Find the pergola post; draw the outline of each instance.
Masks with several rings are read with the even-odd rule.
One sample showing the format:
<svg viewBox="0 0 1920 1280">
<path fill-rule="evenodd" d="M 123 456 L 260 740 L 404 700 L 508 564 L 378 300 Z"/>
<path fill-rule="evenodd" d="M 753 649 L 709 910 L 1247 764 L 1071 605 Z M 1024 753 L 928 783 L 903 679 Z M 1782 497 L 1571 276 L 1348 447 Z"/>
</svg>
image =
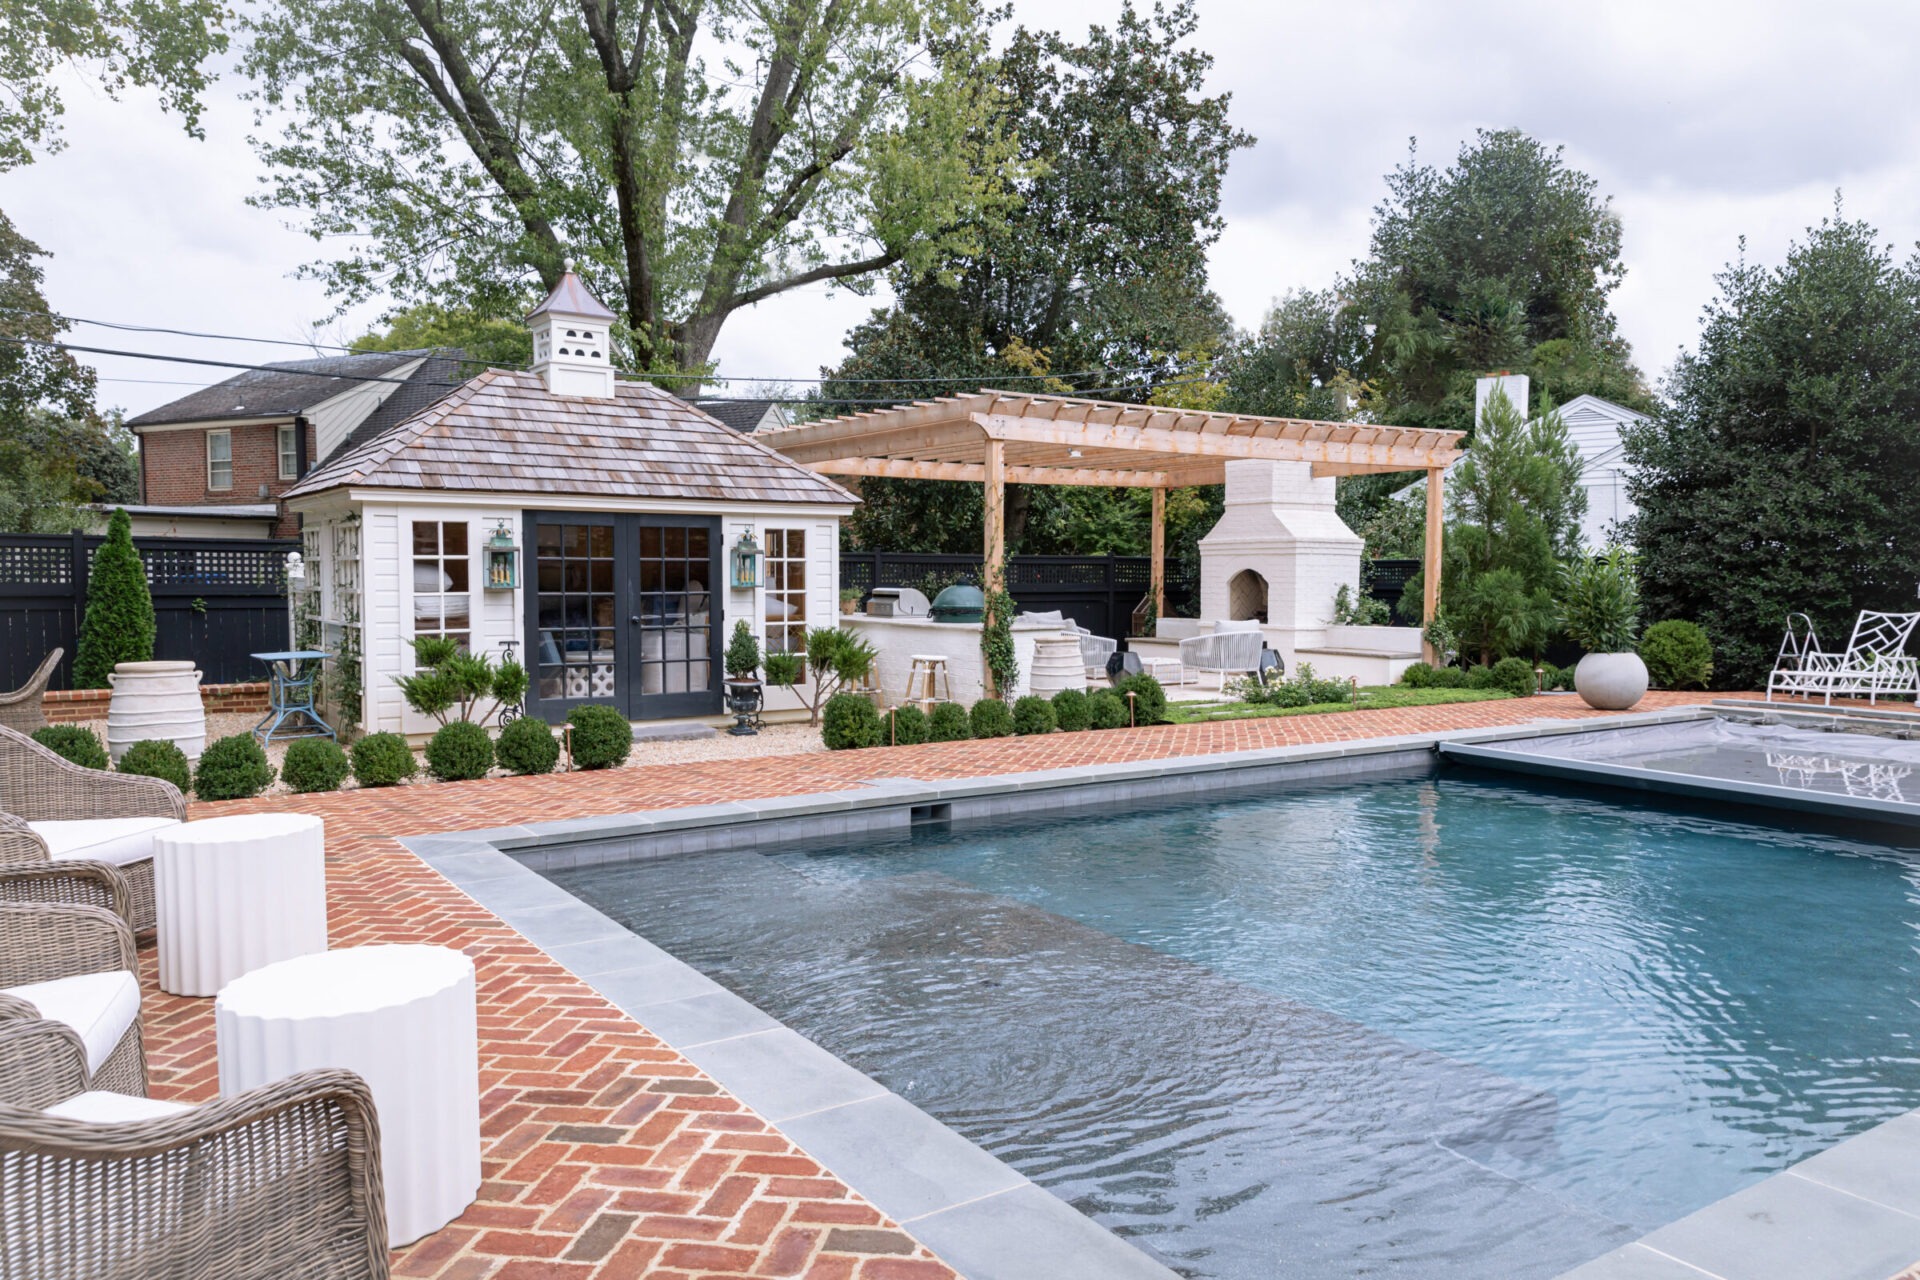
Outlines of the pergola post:
<svg viewBox="0 0 1920 1280">
<path fill-rule="evenodd" d="M 1005 464 L 1004 445 L 998 438 L 988 437 L 986 441 L 984 488 L 985 508 L 984 531 L 984 586 L 988 593 L 1005 589 L 1003 570 L 1005 555 Z"/>
<path fill-rule="evenodd" d="M 1440 599 L 1444 503 L 1444 468 L 1429 468 L 1427 472 L 1425 533 L 1424 537 L 1422 630 L 1437 617 Z M 1442 657 L 1423 634 L 1423 655 L 1428 663 L 1437 664 Z"/>
<path fill-rule="evenodd" d="M 1166 490 L 1160 486 L 1151 490 L 1150 594 L 1153 601 L 1155 621 L 1166 614 L 1165 569 L 1165 540 Z"/>
</svg>

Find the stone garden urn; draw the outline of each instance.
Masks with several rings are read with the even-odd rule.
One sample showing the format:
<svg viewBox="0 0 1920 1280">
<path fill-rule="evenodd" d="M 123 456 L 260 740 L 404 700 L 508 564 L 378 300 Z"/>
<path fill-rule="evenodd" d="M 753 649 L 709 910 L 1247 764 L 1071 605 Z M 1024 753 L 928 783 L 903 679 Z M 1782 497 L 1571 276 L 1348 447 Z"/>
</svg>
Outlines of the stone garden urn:
<svg viewBox="0 0 1920 1280">
<path fill-rule="evenodd" d="M 112 688 L 108 713 L 107 744 L 110 756 L 116 764 L 129 747 L 142 740 L 163 740 L 175 743 L 190 762 L 197 762 L 206 740 L 206 719 L 200 692 L 202 674 L 192 661 L 146 661 L 118 663 L 109 677 Z"/>
<path fill-rule="evenodd" d="M 1617 711 L 1630 709 L 1641 700 L 1649 687 L 1649 673 L 1639 654 L 1630 652 L 1590 653 L 1583 657 L 1576 666 L 1574 680 L 1576 692 L 1589 706 L 1599 710 Z"/>
</svg>

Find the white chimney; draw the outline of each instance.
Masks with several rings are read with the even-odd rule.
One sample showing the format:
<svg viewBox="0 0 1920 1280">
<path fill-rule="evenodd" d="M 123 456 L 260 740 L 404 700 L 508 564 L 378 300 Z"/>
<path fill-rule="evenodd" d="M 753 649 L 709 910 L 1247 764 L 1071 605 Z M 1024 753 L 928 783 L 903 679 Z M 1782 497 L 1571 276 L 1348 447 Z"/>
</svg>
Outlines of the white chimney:
<svg viewBox="0 0 1920 1280">
<path fill-rule="evenodd" d="M 1525 421 L 1529 415 L 1530 379 L 1528 375 L 1501 373 L 1479 377 L 1476 383 L 1475 402 L 1475 426 L 1483 422 L 1487 403 L 1496 389 L 1504 392 L 1508 400 Z"/>
<path fill-rule="evenodd" d="M 527 318 L 533 341 L 533 371 L 540 376 L 551 395 L 613 400 L 616 381 L 612 365 L 609 327 L 615 314 L 590 293 L 574 272 L 572 259 L 566 260 L 564 274 L 549 296 Z"/>
</svg>

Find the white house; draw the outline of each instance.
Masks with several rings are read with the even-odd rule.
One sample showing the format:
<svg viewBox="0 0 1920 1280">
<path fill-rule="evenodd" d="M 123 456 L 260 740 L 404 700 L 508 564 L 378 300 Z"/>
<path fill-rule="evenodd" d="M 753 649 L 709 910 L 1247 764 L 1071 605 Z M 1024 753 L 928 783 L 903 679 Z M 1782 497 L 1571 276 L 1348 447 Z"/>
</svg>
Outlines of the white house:
<svg viewBox="0 0 1920 1280">
<path fill-rule="evenodd" d="M 527 712 L 555 722 L 581 702 L 610 704 L 635 720 L 716 716 L 722 712 L 722 650 L 735 621 L 744 618 L 771 651 L 799 651 L 806 626 L 828 624 L 838 609 L 838 525 L 858 501 L 850 492 L 648 384 L 615 381 L 606 326 L 613 318 L 570 271 L 529 319 L 535 345 L 532 371 L 487 370 L 387 432 L 338 452 L 286 493 L 288 507 L 302 515 L 309 584 L 337 686 L 358 687 L 358 729 L 424 734 L 435 724 L 406 707 L 393 678 L 414 670 L 411 640 L 424 635 L 451 635 L 476 653 L 515 653 L 531 674 Z M 734 585 L 729 554 L 749 536 L 765 552 L 757 585 Z"/>
</svg>

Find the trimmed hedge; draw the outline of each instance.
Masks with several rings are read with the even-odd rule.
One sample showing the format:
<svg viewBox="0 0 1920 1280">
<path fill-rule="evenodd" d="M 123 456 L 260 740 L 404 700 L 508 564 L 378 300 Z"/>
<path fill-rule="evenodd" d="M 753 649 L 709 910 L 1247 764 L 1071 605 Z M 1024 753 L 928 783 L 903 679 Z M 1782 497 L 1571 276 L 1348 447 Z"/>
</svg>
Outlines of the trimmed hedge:
<svg viewBox="0 0 1920 1280">
<path fill-rule="evenodd" d="M 1114 691 L 1124 704 L 1128 702 L 1127 693 L 1133 693 L 1131 712 L 1132 723 L 1139 726 L 1153 725 L 1165 722 L 1166 695 L 1164 688 L 1155 676 L 1145 672 L 1139 672 L 1124 678 L 1114 686 Z"/>
<path fill-rule="evenodd" d="M 296 794 L 336 791 L 348 775 L 351 768 L 346 754 L 335 741 L 323 738 L 298 739 L 290 745 L 282 764 L 281 777 Z"/>
<path fill-rule="evenodd" d="M 1126 728 L 1129 723 L 1128 708 L 1119 696 L 1111 690 L 1097 690 L 1088 695 L 1087 702 L 1090 728 L 1100 730 Z"/>
<path fill-rule="evenodd" d="M 350 756 L 352 773 L 359 787 L 373 788 L 392 786 L 415 777 L 418 770 L 417 761 L 405 738 L 397 733 L 379 732 L 360 739 L 352 746 Z"/>
<path fill-rule="evenodd" d="M 858 749 L 880 745 L 885 739 L 885 726 L 869 698 L 854 693 L 838 693 L 829 698 L 822 712 L 822 740 L 828 750 Z"/>
<path fill-rule="evenodd" d="M 434 776 L 443 781 L 473 780 L 485 777 L 494 762 L 494 749 L 492 741 L 485 728 L 468 721 L 450 721 L 434 733 L 425 750 L 428 767 Z"/>
<path fill-rule="evenodd" d="M 1652 684 L 1659 689 L 1706 688 L 1714 670 L 1712 646 L 1706 632 L 1696 624 L 1681 620 L 1666 620 L 1649 626 L 1641 637 L 1639 653 L 1647 667 Z"/>
<path fill-rule="evenodd" d="M 1402 672 L 1398 682 L 1410 688 L 1426 688 L 1435 687 L 1436 668 L 1424 661 L 1419 661 L 1412 664 Z"/>
<path fill-rule="evenodd" d="M 105 770 L 111 764 L 109 754 L 99 738 L 91 729 L 76 725 L 49 725 L 35 730 L 31 735 L 33 740 L 71 762 L 87 768 Z"/>
<path fill-rule="evenodd" d="M 119 773 L 160 778 L 171 783 L 184 794 L 190 789 L 191 765 L 181 748 L 171 740 L 142 740 L 131 745 L 123 755 L 117 767 Z"/>
<path fill-rule="evenodd" d="M 1536 678 L 1532 665 L 1522 658 L 1511 656 L 1500 660 L 1491 667 L 1490 677 L 1495 688 L 1505 691 L 1516 697 L 1526 697 L 1536 693 Z"/>
<path fill-rule="evenodd" d="M 262 747 L 250 734 L 238 734 L 219 739 L 205 748 L 194 773 L 193 784 L 197 798 L 208 801 L 251 798 L 264 790 L 274 781 L 275 771 Z"/>
<path fill-rule="evenodd" d="M 572 765 L 579 770 L 596 770 L 622 765 L 629 758 L 632 748 L 632 725 L 623 714 L 611 707 L 595 704 L 587 704 L 573 708 L 566 719 L 572 730 L 570 737 Z"/>
<path fill-rule="evenodd" d="M 1058 728 L 1064 732 L 1080 731 L 1089 728 L 1089 715 L 1086 692 L 1080 689 L 1067 688 L 1059 691 L 1051 698 Z"/>
<path fill-rule="evenodd" d="M 1013 712 L 1004 701 L 994 698 L 982 698 L 974 704 L 969 714 L 969 718 L 972 735 L 975 739 L 990 739 L 1011 736 L 1015 728 Z"/>
<path fill-rule="evenodd" d="M 908 704 L 895 708 L 891 713 L 888 728 L 890 740 L 894 745 L 917 745 L 929 741 L 930 726 L 928 718 L 918 705 Z"/>
<path fill-rule="evenodd" d="M 973 737 L 970 718 L 966 708 L 955 702 L 937 703 L 928 718 L 929 741 L 936 742 L 967 740 Z"/>
<path fill-rule="evenodd" d="M 1475 690 L 1490 690 L 1496 687 L 1491 667 L 1483 665 L 1476 665 L 1466 672 L 1466 687 Z"/>
<path fill-rule="evenodd" d="M 534 775 L 551 773 L 556 766 L 560 753 L 560 744 L 549 725 L 536 717 L 522 716 L 510 722 L 502 730 L 494 749 L 499 764 L 515 775 Z"/>
<path fill-rule="evenodd" d="M 1056 714 L 1050 700 L 1033 694 L 1018 698 L 1013 707 L 1014 733 L 1024 736 L 1048 734 L 1056 731 L 1058 727 Z"/>
</svg>

